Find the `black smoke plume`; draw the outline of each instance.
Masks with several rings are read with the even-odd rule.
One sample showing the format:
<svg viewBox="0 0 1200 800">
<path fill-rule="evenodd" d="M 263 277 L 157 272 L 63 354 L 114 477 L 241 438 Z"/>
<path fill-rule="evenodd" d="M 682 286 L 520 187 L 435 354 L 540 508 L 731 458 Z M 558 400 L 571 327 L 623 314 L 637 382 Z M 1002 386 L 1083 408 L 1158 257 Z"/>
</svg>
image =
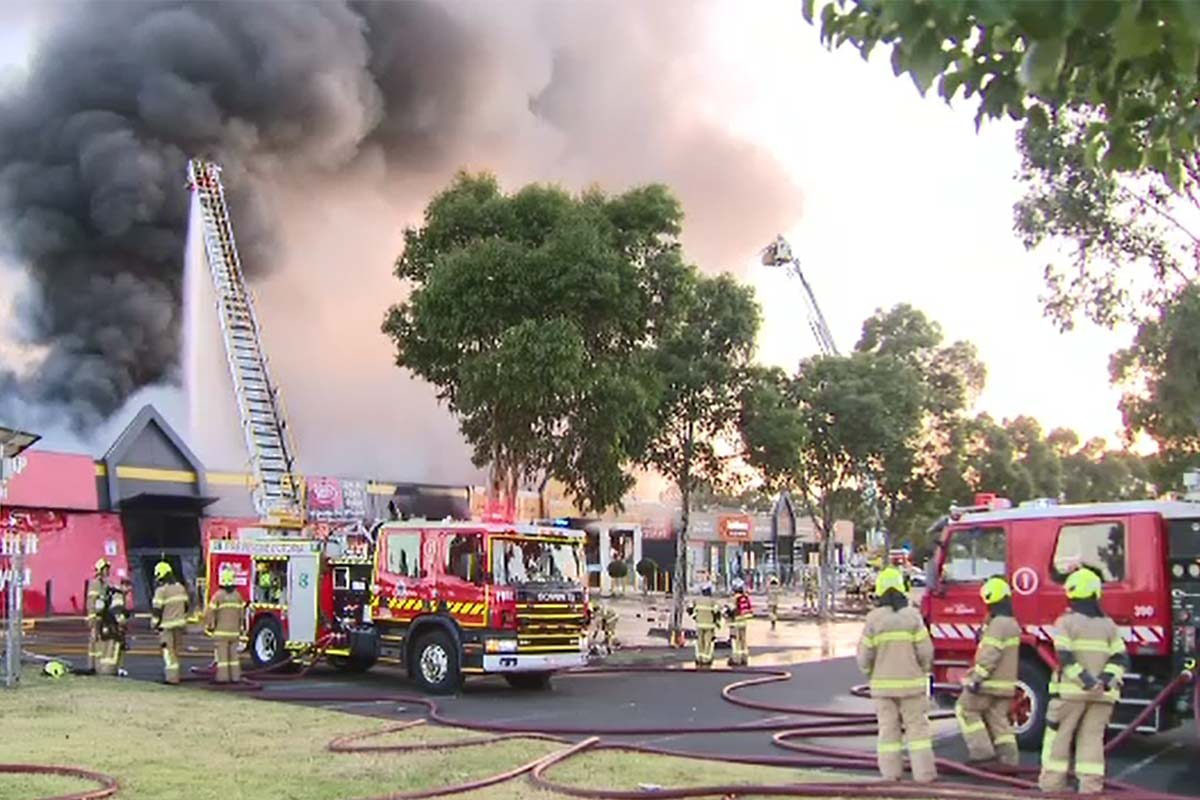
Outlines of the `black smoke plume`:
<svg viewBox="0 0 1200 800">
<path fill-rule="evenodd" d="M 0 364 L 0 413 L 34 409 L 84 433 L 114 414 L 140 388 L 177 380 L 181 338 L 182 257 L 189 198 L 184 185 L 187 158 L 199 154 L 223 161 L 244 262 L 252 276 L 272 267 L 273 239 L 283 234 L 268 203 L 273 179 L 303 175 L 320 203 L 320 181 L 375 158 L 398 192 L 428 190 L 457 167 L 488 168 L 517 179 L 546 179 L 618 189 L 631 182 L 662 180 L 676 187 L 696 229 L 694 255 L 720 261 L 745 256 L 798 216 L 798 193 L 771 158 L 724 132 L 695 109 L 702 82 L 688 73 L 698 7 L 689 3 L 543 3 L 463 4 L 424 2 L 105 2 L 61 4 L 41 35 L 26 77 L 0 96 L 0 256 L 30 278 L 19 319 L 0 330 L 40 352 L 33 365 L 20 370 Z"/>
</svg>

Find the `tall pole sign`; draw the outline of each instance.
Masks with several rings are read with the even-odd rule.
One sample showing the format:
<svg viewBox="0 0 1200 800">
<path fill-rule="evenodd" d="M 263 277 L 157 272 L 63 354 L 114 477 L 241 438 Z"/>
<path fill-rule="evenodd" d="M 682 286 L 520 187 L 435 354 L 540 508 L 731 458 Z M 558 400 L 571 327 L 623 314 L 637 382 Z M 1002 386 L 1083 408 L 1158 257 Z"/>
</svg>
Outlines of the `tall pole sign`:
<svg viewBox="0 0 1200 800">
<path fill-rule="evenodd" d="M 20 679 L 22 644 L 24 587 L 29 583 L 24 564 L 24 555 L 36 553 L 37 538 L 30 532 L 23 539 L 0 508 L 0 588 L 6 591 L 5 609 L 8 623 L 5 660 L 5 687 L 15 687 Z M 40 436 L 9 428 L 0 427 L 0 504 L 5 498 L 9 479 L 22 471 L 26 463 L 21 453 L 40 439 Z"/>
</svg>

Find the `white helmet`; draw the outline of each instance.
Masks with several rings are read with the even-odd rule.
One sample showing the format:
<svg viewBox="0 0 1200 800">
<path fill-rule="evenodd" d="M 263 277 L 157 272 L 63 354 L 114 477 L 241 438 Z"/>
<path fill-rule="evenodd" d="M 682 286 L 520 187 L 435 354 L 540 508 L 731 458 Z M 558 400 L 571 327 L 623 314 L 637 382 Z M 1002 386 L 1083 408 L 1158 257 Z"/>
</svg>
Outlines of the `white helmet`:
<svg viewBox="0 0 1200 800">
<path fill-rule="evenodd" d="M 744 581 L 740 578 L 734 578 L 731 584 L 733 591 L 740 592 L 744 590 L 745 586 Z"/>
</svg>

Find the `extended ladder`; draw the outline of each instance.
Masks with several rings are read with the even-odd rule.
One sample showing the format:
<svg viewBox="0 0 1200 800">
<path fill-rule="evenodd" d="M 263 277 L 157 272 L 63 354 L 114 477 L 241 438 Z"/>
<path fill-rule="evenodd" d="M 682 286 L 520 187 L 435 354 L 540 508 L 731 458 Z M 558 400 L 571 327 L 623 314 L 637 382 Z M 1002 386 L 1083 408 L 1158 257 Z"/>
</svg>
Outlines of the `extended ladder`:
<svg viewBox="0 0 1200 800">
<path fill-rule="evenodd" d="M 218 164 L 193 158 L 188 164 L 189 186 L 195 193 L 203 226 L 203 241 L 215 292 L 226 354 L 246 443 L 251 459 L 255 482 L 253 493 L 256 510 L 267 523 L 283 527 L 300 527 L 303 523 L 301 484 L 294 476 L 294 457 L 277 389 L 271 384 L 258 324 L 244 278 L 233 234 Z"/>
</svg>

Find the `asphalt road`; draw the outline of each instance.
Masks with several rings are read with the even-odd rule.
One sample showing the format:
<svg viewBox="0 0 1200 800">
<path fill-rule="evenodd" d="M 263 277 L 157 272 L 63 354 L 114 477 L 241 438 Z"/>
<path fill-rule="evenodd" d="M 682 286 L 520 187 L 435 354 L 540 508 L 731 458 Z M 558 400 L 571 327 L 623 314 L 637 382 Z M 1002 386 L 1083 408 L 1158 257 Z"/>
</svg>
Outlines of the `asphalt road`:
<svg viewBox="0 0 1200 800">
<path fill-rule="evenodd" d="M 450 717 L 540 728 L 549 726 L 640 727 L 685 727 L 689 725 L 745 724 L 774 718 L 766 713 L 737 707 L 720 699 L 720 688 L 734 678 L 719 671 L 708 674 L 559 675 L 548 692 L 516 692 L 498 678 L 472 678 L 458 696 L 437 699 L 444 713 Z M 1200 797 L 1200 741 L 1192 724 L 1166 734 L 1150 737 L 1135 735 L 1109 763 L 1109 775 L 1150 789 Z M 774 666 L 790 660 L 799 662 L 786 667 L 794 677 L 788 682 L 745 690 L 744 697 L 791 705 L 870 711 L 870 702 L 848 696 L 848 688 L 862 679 L 850 658 L 821 658 L 818 650 L 803 647 L 791 652 L 774 652 L 764 659 Z M 302 680 L 268 684 L 264 695 L 333 693 L 361 697 L 391 693 L 416 693 L 400 671 L 383 666 L 363 675 L 348 675 L 320 666 Z M 620 737 L 627 741 L 703 753 L 788 755 L 771 743 L 771 733 L 751 732 L 744 734 L 698 735 L 648 735 Z M 63 629 L 46 629 L 29 636 L 27 648 L 45 655 L 63 654 L 79 665 L 85 642 Z M 161 663 L 148 630 L 135 636 L 126 666 L 132 679 L 160 680 Z M 417 707 L 399 707 L 395 702 L 347 701 L 319 704 L 324 707 L 377 718 L 408 718 L 422 711 Z M 951 720 L 936 723 L 936 750 L 940 756 L 963 761 L 967 754 Z M 188 645 L 195 649 L 184 665 L 203 665 L 207 660 L 203 637 L 188 637 Z M 873 740 L 865 738 L 829 740 L 829 745 L 873 751 Z M 1022 754 L 1025 764 L 1037 764 L 1037 753 Z"/>
</svg>

